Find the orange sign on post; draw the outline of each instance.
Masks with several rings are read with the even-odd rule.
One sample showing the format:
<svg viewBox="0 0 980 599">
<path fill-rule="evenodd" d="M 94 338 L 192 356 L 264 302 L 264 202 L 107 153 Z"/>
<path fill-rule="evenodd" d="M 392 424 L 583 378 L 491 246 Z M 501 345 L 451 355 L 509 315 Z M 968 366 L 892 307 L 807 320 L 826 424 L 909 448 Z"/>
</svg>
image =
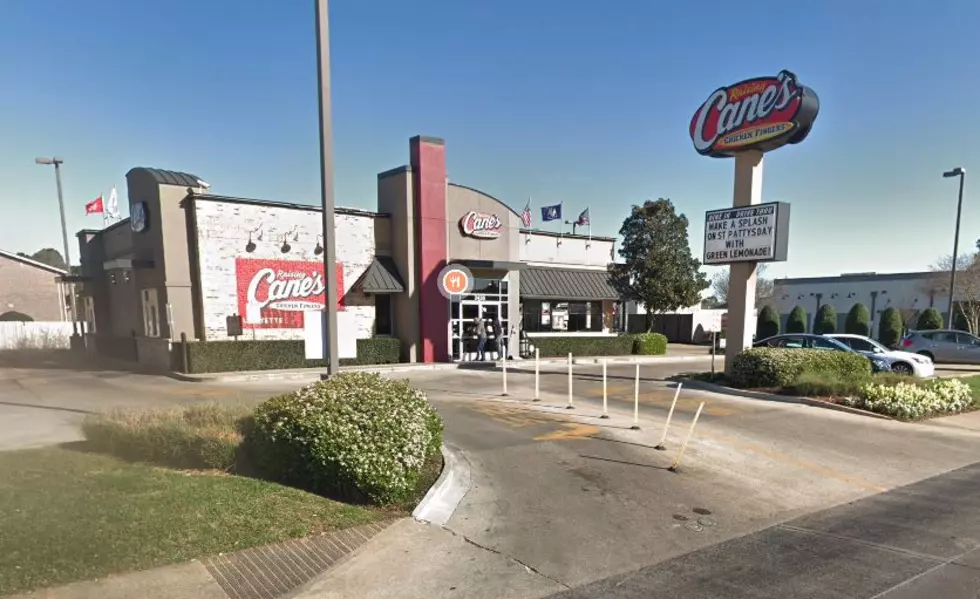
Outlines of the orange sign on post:
<svg viewBox="0 0 980 599">
<path fill-rule="evenodd" d="M 439 289 L 442 294 L 447 297 L 462 295 L 466 293 L 472 288 L 473 282 L 473 276 L 465 266 L 453 264 L 454 265 L 447 265 L 441 272 L 439 276 Z"/>
</svg>

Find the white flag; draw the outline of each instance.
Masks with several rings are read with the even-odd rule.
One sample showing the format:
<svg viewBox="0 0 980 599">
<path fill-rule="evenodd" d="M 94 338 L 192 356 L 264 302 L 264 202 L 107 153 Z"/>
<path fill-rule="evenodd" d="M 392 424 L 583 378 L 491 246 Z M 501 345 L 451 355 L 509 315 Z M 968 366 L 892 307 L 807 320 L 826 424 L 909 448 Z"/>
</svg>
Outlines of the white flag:
<svg viewBox="0 0 980 599">
<path fill-rule="evenodd" d="M 114 218 L 118 218 L 119 214 L 118 209 L 118 201 L 117 192 L 115 187 L 113 187 L 109 195 L 108 201 L 105 206 L 105 210 L 108 216 Z"/>
</svg>

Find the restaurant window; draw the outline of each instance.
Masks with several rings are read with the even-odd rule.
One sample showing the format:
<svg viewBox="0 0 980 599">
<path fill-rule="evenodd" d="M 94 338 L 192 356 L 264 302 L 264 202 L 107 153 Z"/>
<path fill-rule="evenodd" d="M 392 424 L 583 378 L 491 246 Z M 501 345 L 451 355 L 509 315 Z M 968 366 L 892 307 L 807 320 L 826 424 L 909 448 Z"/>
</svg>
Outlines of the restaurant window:
<svg viewBox="0 0 980 599">
<path fill-rule="evenodd" d="M 159 337 L 160 333 L 159 324 L 159 306 L 157 289 L 151 288 L 142 290 L 141 298 L 144 329 L 144 335 L 147 337 Z"/>
<path fill-rule="evenodd" d="M 571 333 L 588 332 L 601 332 L 603 328 L 602 301 L 560 301 L 538 300 L 523 300 L 523 324 L 525 332 L 531 333 L 540 332 L 567 332 Z"/>
<path fill-rule="evenodd" d="M 393 335 L 392 316 L 392 309 L 391 296 L 388 294 L 374 294 L 375 310 L 375 335 Z"/>
</svg>

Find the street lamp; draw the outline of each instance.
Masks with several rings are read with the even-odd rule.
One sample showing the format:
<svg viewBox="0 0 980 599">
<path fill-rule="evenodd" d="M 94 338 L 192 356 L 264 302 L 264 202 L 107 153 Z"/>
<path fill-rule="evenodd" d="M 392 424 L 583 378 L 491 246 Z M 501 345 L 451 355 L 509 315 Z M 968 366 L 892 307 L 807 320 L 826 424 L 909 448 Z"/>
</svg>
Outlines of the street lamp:
<svg viewBox="0 0 980 599">
<path fill-rule="evenodd" d="M 944 178 L 960 177 L 959 189 L 952 259 L 950 279 L 949 297 L 947 321 L 947 328 L 953 329 L 953 317 L 954 311 L 953 302 L 956 279 L 956 274 L 958 254 L 958 242 L 959 238 L 964 185 L 965 171 L 962 167 L 957 167 L 942 174 Z"/>
<path fill-rule="evenodd" d="M 323 254 L 326 288 L 325 298 L 326 302 L 323 336 L 325 355 L 327 362 L 327 376 L 333 376 L 339 372 L 339 363 L 337 333 L 337 310 L 338 298 L 336 266 L 334 178 L 332 157 L 333 151 L 332 136 L 328 0 L 315 0 L 320 147 L 320 154 Z"/>
<path fill-rule="evenodd" d="M 53 165 L 55 170 L 58 199 L 62 232 L 64 256 L 65 262 L 69 269 L 71 263 L 63 198 L 62 186 L 60 174 L 60 165 L 63 164 L 63 160 L 57 157 L 47 158 L 39 157 L 35 159 L 35 163 L 39 165 Z"/>
</svg>

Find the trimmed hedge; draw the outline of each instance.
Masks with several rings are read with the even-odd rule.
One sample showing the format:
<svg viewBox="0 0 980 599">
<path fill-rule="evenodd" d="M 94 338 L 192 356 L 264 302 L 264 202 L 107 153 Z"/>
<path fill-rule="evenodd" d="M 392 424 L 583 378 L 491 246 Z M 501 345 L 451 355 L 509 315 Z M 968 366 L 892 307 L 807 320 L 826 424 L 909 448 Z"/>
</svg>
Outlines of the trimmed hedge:
<svg viewBox="0 0 980 599">
<path fill-rule="evenodd" d="M 441 450 L 443 422 L 422 391 L 412 387 L 404 380 L 386 379 L 374 373 L 346 372 L 291 393 L 269 399 L 257 408 L 245 433 L 245 446 L 250 462 L 263 476 L 315 492 L 384 505 L 404 500 L 414 491 L 426 460 Z"/>
<path fill-rule="evenodd" d="M 881 314 L 880 322 L 878 328 L 878 341 L 887 347 L 891 348 L 896 347 L 902 336 L 903 332 L 903 322 L 900 314 L 898 310 L 892 307 L 887 307 Z"/>
<path fill-rule="evenodd" d="M 866 336 L 870 336 L 870 313 L 867 307 L 862 303 L 855 303 L 850 310 L 847 315 L 845 323 L 845 333 Z"/>
<path fill-rule="evenodd" d="M 815 316 L 813 329 L 815 334 L 832 334 L 836 332 L 837 322 L 837 313 L 831 304 L 822 304 L 818 310 Z"/>
<path fill-rule="evenodd" d="M 616 336 L 590 337 L 533 337 L 529 339 L 531 345 L 538 348 L 540 357 L 561 357 L 571 353 L 575 356 L 597 356 L 632 355 L 634 346 L 637 335 L 620 335 Z"/>
<path fill-rule="evenodd" d="M 787 333 L 806 333 L 807 325 L 807 314 L 805 310 L 802 306 L 796 305 L 789 314 L 787 321 L 786 330 Z"/>
<path fill-rule="evenodd" d="M 632 349 L 632 353 L 638 355 L 664 355 L 667 351 L 668 341 L 665 335 L 658 333 L 644 333 L 635 335 Z"/>
<path fill-rule="evenodd" d="M 757 338 L 761 340 L 780 334 L 780 318 L 778 313 L 774 308 L 769 305 L 765 305 L 759 312 L 757 320 Z"/>
<path fill-rule="evenodd" d="M 188 372 L 196 374 L 202 373 L 281 369 L 320 368 L 327 366 L 325 360 L 306 360 L 304 340 L 241 340 L 234 341 L 188 342 Z M 401 342 L 395 338 L 357 339 L 357 358 L 340 360 L 341 365 L 370 365 L 396 363 L 400 362 Z M 173 368 L 182 371 L 182 359 L 183 343 L 174 342 L 172 352 Z"/>
<path fill-rule="evenodd" d="M 928 330 L 939 329 L 943 327 L 942 317 L 939 311 L 933 307 L 925 309 L 919 316 L 915 327 L 919 330 Z"/>
<path fill-rule="evenodd" d="M 757 348 L 750 348 L 737 355 L 732 366 L 731 380 L 734 386 L 744 388 L 767 388 L 786 387 L 794 383 L 804 373 L 818 373 L 841 379 L 870 376 L 871 372 L 871 362 L 863 355 L 849 352 L 807 349 Z"/>
</svg>

